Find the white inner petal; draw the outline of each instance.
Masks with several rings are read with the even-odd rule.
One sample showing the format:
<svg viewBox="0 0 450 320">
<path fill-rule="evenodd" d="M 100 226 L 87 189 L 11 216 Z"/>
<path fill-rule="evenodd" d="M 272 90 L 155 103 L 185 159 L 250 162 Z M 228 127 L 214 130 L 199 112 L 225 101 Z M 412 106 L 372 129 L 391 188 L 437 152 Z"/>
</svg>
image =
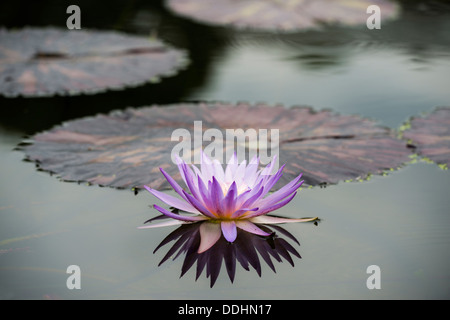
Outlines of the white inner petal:
<svg viewBox="0 0 450 320">
<path fill-rule="evenodd" d="M 239 195 L 249 189 L 249 187 L 246 183 L 242 182 L 240 183 L 236 182 L 237 188 L 237 195 Z M 228 193 L 228 191 L 231 186 L 233 182 L 222 182 L 220 183 L 224 196 Z"/>
</svg>

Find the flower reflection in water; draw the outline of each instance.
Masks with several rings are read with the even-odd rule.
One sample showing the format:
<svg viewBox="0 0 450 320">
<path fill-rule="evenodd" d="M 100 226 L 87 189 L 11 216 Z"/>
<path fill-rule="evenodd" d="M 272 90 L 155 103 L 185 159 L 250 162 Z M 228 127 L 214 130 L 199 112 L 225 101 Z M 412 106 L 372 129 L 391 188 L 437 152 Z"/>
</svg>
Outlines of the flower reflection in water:
<svg viewBox="0 0 450 320">
<path fill-rule="evenodd" d="M 199 252 L 199 247 L 201 243 L 201 233 L 212 227 L 215 222 L 207 221 L 203 221 L 194 223 L 182 225 L 172 232 L 154 249 L 154 254 L 162 247 L 175 240 L 175 242 L 162 259 L 158 266 L 172 257 L 175 261 L 180 255 L 185 254 L 181 270 L 181 277 L 196 264 L 196 281 L 206 267 L 206 276 L 210 278 L 210 287 L 213 287 L 220 273 L 223 263 L 225 267 L 229 278 L 233 282 L 235 277 L 237 262 L 246 270 L 249 271 L 251 266 L 260 277 L 262 273 L 262 264 L 260 258 L 276 273 L 274 262 L 281 262 L 285 260 L 294 267 L 294 261 L 293 257 L 301 258 L 299 252 L 286 240 L 281 236 L 284 236 L 299 245 L 299 241 L 290 233 L 285 229 L 278 225 L 259 225 L 257 226 L 269 234 L 269 236 L 261 236 L 238 229 L 236 239 L 232 244 L 222 235 L 217 242 L 206 251 Z M 163 216 L 159 216 L 153 219 L 163 218 Z M 313 224 L 317 224 L 317 219 Z"/>
</svg>

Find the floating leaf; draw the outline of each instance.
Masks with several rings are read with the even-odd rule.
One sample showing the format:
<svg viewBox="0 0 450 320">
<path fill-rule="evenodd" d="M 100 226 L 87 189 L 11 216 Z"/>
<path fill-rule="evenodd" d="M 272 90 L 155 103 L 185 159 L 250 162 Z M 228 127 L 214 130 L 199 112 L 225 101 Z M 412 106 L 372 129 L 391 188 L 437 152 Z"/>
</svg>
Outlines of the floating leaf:
<svg viewBox="0 0 450 320">
<path fill-rule="evenodd" d="M 443 168 L 450 166 L 450 108 L 446 107 L 438 108 L 429 114 L 423 117 L 415 117 L 411 119 L 409 123 L 403 126 L 403 137 L 409 140 L 416 147 L 416 151 L 421 155 L 429 159 L 438 164 Z"/>
<path fill-rule="evenodd" d="M 229 160 L 227 155 L 244 148 L 247 159 L 254 153 L 260 156 L 262 166 L 267 165 L 274 153 L 279 154 L 279 165 L 286 164 L 282 177 L 274 188 L 284 185 L 303 172 L 304 185 L 334 184 L 340 181 L 366 178 L 372 174 L 381 174 L 387 170 L 398 167 L 409 160 L 410 153 L 404 141 L 397 138 L 392 130 L 378 126 L 373 121 L 354 115 L 339 115 L 327 110 L 316 112 L 308 107 L 296 107 L 270 106 L 263 104 L 250 105 L 244 102 L 236 105 L 223 103 L 171 104 L 164 107 L 157 106 L 128 109 L 67 122 L 48 131 L 37 134 L 21 146 L 28 160 L 35 161 L 40 169 L 54 173 L 65 181 L 82 181 L 94 184 L 123 188 L 141 187 L 145 184 L 155 189 L 171 188 L 158 168 L 162 168 L 180 183 L 181 177 L 171 157 L 174 153 L 197 165 L 195 158 L 203 148 L 206 152 L 212 144 L 210 132 L 217 134 L 214 146 L 220 146 L 217 150 L 222 150 L 222 164 Z M 187 141 L 192 148 L 191 159 L 175 151 L 178 146 Z M 257 133 L 257 141 L 246 139 L 245 143 L 234 136 L 226 134 L 240 132 L 242 138 L 250 138 L 249 132 Z M 225 144 L 232 137 L 236 144 Z M 187 134 L 180 138 L 176 132 Z M 268 155 L 267 162 L 262 158 Z M 220 134 L 223 139 L 221 145 Z"/>
<path fill-rule="evenodd" d="M 274 226 L 257 225 L 271 235 L 267 237 L 262 237 L 239 229 L 236 241 L 232 243 L 227 242 L 223 236 L 210 248 L 206 252 L 198 253 L 198 249 L 200 244 L 200 234 L 199 230 L 202 224 L 211 222 L 200 222 L 183 225 L 172 232 L 158 245 L 154 252 L 158 251 L 161 247 L 175 240 L 175 242 L 162 259 L 159 264 L 160 265 L 173 256 L 173 261 L 182 254 L 185 254 L 181 272 L 181 277 L 192 267 L 197 263 L 196 268 L 196 281 L 206 267 L 206 276 L 210 278 L 210 286 L 213 287 L 220 273 L 222 262 L 232 283 L 234 281 L 237 262 L 245 269 L 249 271 L 252 266 L 260 277 L 262 273 L 262 264 L 259 257 L 275 272 L 276 271 L 273 259 L 281 263 L 284 259 L 294 266 L 294 261 L 292 256 L 301 257 L 297 250 L 287 241 L 271 230 Z M 276 230 L 285 235 L 298 244 L 299 244 L 296 238 L 286 230 L 280 226 L 276 226 Z"/>
<path fill-rule="evenodd" d="M 71 95 L 83 93 L 95 93 L 111 89 L 122 89 L 128 86 L 135 86 L 154 81 L 158 81 L 159 77 L 172 75 L 187 64 L 187 57 L 184 51 L 172 48 L 157 39 L 134 36 L 108 31 L 67 30 L 52 28 L 26 28 L 18 31 L 9 31 L 5 29 L 0 29 L 0 94 L 9 97 L 24 96 L 29 97 L 63 95 Z"/>
<path fill-rule="evenodd" d="M 398 13 L 399 9 L 398 5 L 387 0 L 296 0 L 292 1 L 274 0 L 176 0 L 166 0 L 167 6 L 176 13 L 199 21 L 215 25 L 231 25 L 237 27 L 244 28 L 286 31 L 294 31 L 317 27 L 322 24 L 333 24 L 352 25 L 365 24 L 369 16 L 366 9 L 371 5 L 379 6 L 384 19 L 395 17 Z"/>
</svg>

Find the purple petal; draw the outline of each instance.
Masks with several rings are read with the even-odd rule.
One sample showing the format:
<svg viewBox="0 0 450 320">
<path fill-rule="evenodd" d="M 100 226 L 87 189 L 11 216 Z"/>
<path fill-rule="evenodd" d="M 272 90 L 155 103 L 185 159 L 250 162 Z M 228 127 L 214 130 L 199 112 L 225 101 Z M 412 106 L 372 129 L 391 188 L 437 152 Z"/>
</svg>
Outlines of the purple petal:
<svg viewBox="0 0 450 320">
<path fill-rule="evenodd" d="M 261 187 L 258 192 L 251 197 L 246 200 L 242 205 L 242 207 L 250 207 L 260 198 L 263 193 L 265 189 L 264 187 Z"/>
<path fill-rule="evenodd" d="M 176 158 L 178 168 L 181 176 L 186 186 L 187 184 L 187 183 L 184 171 L 183 169 L 186 164 L 184 160 L 182 159 L 177 155 L 176 154 L 175 160 Z"/>
<path fill-rule="evenodd" d="M 317 217 L 311 218 L 286 218 L 270 216 L 265 215 L 261 215 L 250 219 L 251 222 L 261 224 L 273 224 L 290 223 L 303 222 L 307 222 L 314 221 L 318 219 Z"/>
<path fill-rule="evenodd" d="M 171 219 L 171 220 L 166 221 L 149 225 L 142 226 L 138 227 L 138 229 L 155 228 L 170 226 L 183 224 L 187 222 L 185 222 L 180 220 L 175 220 Z"/>
<path fill-rule="evenodd" d="M 243 179 L 245 175 L 246 169 L 246 164 L 247 164 L 246 160 L 243 160 L 238 166 L 235 173 L 234 178 L 234 180 Z"/>
<path fill-rule="evenodd" d="M 187 200 L 185 196 L 184 195 L 183 190 L 175 180 L 167 173 L 161 168 L 160 169 L 161 172 L 172 187 L 178 194 L 186 200 Z"/>
<path fill-rule="evenodd" d="M 284 164 L 276 173 L 265 180 L 264 184 L 265 190 L 264 194 L 261 196 L 263 197 L 267 194 L 278 181 L 281 177 L 283 175 L 282 172 L 285 166 Z"/>
<path fill-rule="evenodd" d="M 292 194 L 292 195 L 280 202 L 271 206 L 263 208 L 253 213 L 246 216 L 246 218 L 250 218 L 265 214 L 278 209 L 284 206 L 290 202 L 295 196 L 296 194 L 296 192 Z"/>
<path fill-rule="evenodd" d="M 258 157 L 255 155 L 250 161 L 246 169 L 244 176 L 244 180 L 247 184 L 248 185 L 253 186 L 257 178 L 258 177 L 257 172 L 259 165 L 259 157 Z"/>
<path fill-rule="evenodd" d="M 200 235 L 200 243 L 199 247 L 197 251 L 198 253 L 202 253 L 210 248 L 218 241 L 221 236 L 221 231 L 220 224 L 216 223 L 205 222 L 200 225 L 199 229 Z"/>
<path fill-rule="evenodd" d="M 211 199 L 213 207 L 214 212 L 219 216 L 222 216 L 224 212 L 222 205 L 223 199 L 223 192 L 221 187 L 219 183 L 215 178 L 213 175 L 212 179 L 211 190 Z"/>
<path fill-rule="evenodd" d="M 247 212 L 252 211 L 256 211 L 260 209 L 258 208 L 242 208 L 236 211 L 232 214 L 231 218 L 235 219 L 240 217 L 244 215 Z"/>
<path fill-rule="evenodd" d="M 262 190 L 260 190 L 263 184 L 263 181 L 259 181 L 259 183 L 251 189 L 249 189 L 239 195 L 236 201 L 236 207 L 242 207 L 244 202 L 246 202 L 249 198 L 254 196 L 257 193 L 261 191 Z"/>
<path fill-rule="evenodd" d="M 189 202 L 198 210 L 203 214 L 208 217 L 213 219 L 217 219 L 218 217 L 213 213 L 208 210 L 201 202 L 191 195 L 184 191 L 183 191 Z"/>
<path fill-rule="evenodd" d="M 272 175 L 272 171 L 276 161 L 277 157 L 277 155 L 274 155 L 273 159 L 272 159 L 271 163 L 270 163 L 262 170 L 261 175 L 264 176 L 270 176 Z"/>
<path fill-rule="evenodd" d="M 234 181 L 235 173 L 238 167 L 238 162 L 236 152 L 234 152 L 233 156 L 230 158 L 227 164 L 225 171 L 225 181 L 228 182 Z"/>
<path fill-rule="evenodd" d="M 195 184 L 195 176 L 194 174 L 187 164 L 183 163 L 181 164 L 180 165 L 180 173 L 182 173 L 183 178 L 192 195 L 196 198 L 198 199 L 200 197 L 198 189 L 196 185 Z"/>
<path fill-rule="evenodd" d="M 260 175 L 258 179 L 257 180 L 258 185 L 261 184 L 265 187 L 265 191 L 266 190 L 262 196 L 265 196 L 271 189 L 280 178 L 281 178 L 282 174 L 282 170 L 284 169 L 285 165 L 283 165 L 275 174 L 270 176 L 266 175 Z"/>
<path fill-rule="evenodd" d="M 210 212 L 212 212 L 214 207 L 211 200 L 209 191 L 206 187 L 206 186 L 200 176 L 198 176 L 198 184 L 199 194 L 201 198 L 198 200 L 202 200 L 206 208 Z"/>
<path fill-rule="evenodd" d="M 193 170 L 195 175 L 201 179 L 204 180 L 202 179 L 206 179 L 205 178 L 201 172 L 195 165 L 191 165 L 191 167 Z"/>
<path fill-rule="evenodd" d="M 247 190 L 238 195 L 235 202 L 235 207 L 238 208 L 242 206 L 242 203 L 246 201 L 248 197 L 252 196 L 249 194 L 254 190 L 252 189 L 247 189 Z"/>
<path fill-rule="evenodd" d="M 233 182 L 230 187 L 224 199 L 223 206 L 225 215 L 230 216 L 235 210 L 235 206 L 237 190 L 236 182 Z"/>
<path fill-rule="evenodd" d="M 212 166 L 214 171 L 213 177 L 214 176 L 220 181 L 224 182 L 225 180 L 225 174 L 221 163 L 216 159 L 215 158 L 212 162 Z"/>
<path fill-rule="evenodd" d="M 158 211 L 171 218 L 182 221 L 189 222 L 199 221 L 203 220 L 208 219 L 207 217 L 203 216 L 185 216 L 173 213 L 163 208 L 156 205 L 154 205 L 154 208 L 158 210 Z"/>
<path fill-rule="evenodd" d="M 211 161 L 203 151 L 201 153 L 201 165 L 200 163 L 201 170 L 203 177 L 207 180 L 211 180 L 213 173 L 212 167 L 212 163 Z"/>
<path fill-rule="evenodd" d="M 256 164 L 259 166 L 260 160 L 258 156 L 257 155 L 256 153 L 249 162 L 249 165 Z"/>
<path fill-rule="evenodd" d="M 280 201 L 288 196 L 297 190 L 303 184 L 303 180 L 299 182 L 298 181 L 301 177 L 301 175 L 295 179 L 287 184 L 277 191 L 265 198 L 256 204 L 261 207 L 266 206 L 270 206 Z"/>
<path fill-rule="evenodd" d="M 172 196 L 148 187 L 149 186 L 144 186 L 145 190 L 146 189 L 156 197 L 170 206 L 174 207 L 181 210 L 193 213 L 200 213 L 199 211 L 190 204 L 185 201 L 179 199 Z"/>
<path fill-rule="evenodd" d="M 271 234 L 262 230 L 253 223 L 247 220 L 237 220 L 236 222 L 236 226 L 241 229 L 248 232 L 259 235 L 264 236 L 268 236 Z"/>
<path fill-rule="evenodd" d="M 237 234 L 236 223 L 233 221 L 222 221 L 221 223 L 221 227 L 222 233 L 227 241 L 230 242 L 234 242 L 237 236 Z"/>
</svg>

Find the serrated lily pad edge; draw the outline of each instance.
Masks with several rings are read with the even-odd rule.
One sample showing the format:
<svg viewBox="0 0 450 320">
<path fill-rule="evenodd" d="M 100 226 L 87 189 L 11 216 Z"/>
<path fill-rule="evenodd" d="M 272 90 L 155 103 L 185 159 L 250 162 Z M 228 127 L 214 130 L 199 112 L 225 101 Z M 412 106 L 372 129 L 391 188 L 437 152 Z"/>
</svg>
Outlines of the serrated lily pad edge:
<svg viewBox="0 0 450 320">
<path fill-rule="evenodd" d="M 28 94 L 18 93 L 16 94 L 0 93 L 0 96 L 8 99 L 21 98 L 50 98 L 54 97 L 87 96 L 114 91 L 121 91 L 146 85 L 147 84 L 155 84 L 160 82 L 165 78 L 177 76 L 182 71 L 187 69 L 192 62 L 188 50 L 176 47 L 168 43 L 161 39 L 151 36 L 150 35 L 149 39 L 161 42 L 167 49 L 176 51 L 181 55 L 174 66 L 174 68 L 158 75 L 143 81 L 141 80 L 122 84 L 117 87 L 110 87 L 76 90 L 72 90 L 50 93 L 42 93 L 38 92 L 33 94 Z M 105 32 L 114 33 L 120 35 L 128 35 L 134 37 L 139 37 L 146 38 L 138 34 L 131 34 L 116 30 L 106 30 L 91 28 L 83 30 L 90 32 Z M 0 27 L 2 29 L 11 32 L 19 32 L 24 29 L 29 28 L 50 29 L 54 29 L 54 26 L 39 27 L 26 25 L 22 28 L 14 28 L 8 29 Z"/>
<path fill-rule="evenodd" d="M 406 166 L 415 162 L 416 155 L 413 152 L 409 157 L 411 160 L 406 161 L 395 167 L 382 170 L 376 173 L 368 172 L 368 173 L 352 179 L 342 180 L 336 183 L 325 182 L 315 185 L 308 185 L 304 184 L 299 190 L 305 189 L 322 188 L 338 185 L 339 183 L 362 182 L 370 181 L 373 177 L 378 176 L 385 177 L 392 173 L 401 169 Z M 55 176 L 59 181 L 63 182 L 76 183 L 80 185 L 91 186 L 96 185 L 102 188 L 106 187 L 119 190 L 130 190 L 136 194 L 143 189 L 138 186 L 128 187 L 112 186 L 99 184 L 81 180 L 70 180 L 61 178 L 58 173 L 40 167 L 38 160 L 32 160 L 26 154 L 22 161 L 34 163 L 38 171 L 47 173 L 51 176 Z M 329 108 L 315 109 L 310 106 L 294 105 L 287 107 L 280 103 L 270 105 L 263 102 L 254 103 L 252 104 L 246 101 L 241 101 L 234 103 L 221 100 L 212 100 L 204 101 L 198 100 L 196 101 L 187 101 L 179 104 L 188 104 L 195 108 L 195 104 L 205 103 L 208 107 L 218 103 L 237 105 L 244 103 L 253 106 L 257 104 L 263 104 L 267 106 L 281 106 L 290 109 L 301 108 L 305 108 L 314 113 L 325 112 L 323 111 L 333 112 L 333 116 L 341 114 Z M 387 130 L 399 140 L 406 140 L 401 137 L 400 131 L 377 123 L 376 119 L 354 115 L 373 122 L 376 127 Z M 152 105 L 136 107 L 128 107 L 124 109 L 114 109 L 107 114 L 121 113 L 126 110 L 137 110 L 143 108 L 164 108 L 165 105 L 152 104 Z M 23 152 L 25 146 L 35 143 L 31 136 L 26 136 L 14 149 L 14 150 Z M 49 132 L 59 127 L 63 127 L 74 120 L 72 119 L 53 126 L 49 129 L 34 133 L 33 135 L 42 134 Z M 74 119 L 76 120 L 92 119 L 105 114 L 100 112 L 96 114 Z M 178 104 L 170 104 L 171 105 L 179 105 Z M 411 150 L 413 148 L 407 147 Z"/>
<path fill-rule="evenodd" d="M 408 139 L 404 137 L 404 132 L 411 128 L 411 122 L 415 119 L 424 117 L 440 109 L 448 109 L 448 107 L 439 106 L 441 107 L 436 107 L 429 111 L 425 111 L 420 113 L 419 115 L 411 116 L 397 129 L 399 139 L 404 140 L 409 145 L 411 150 L 414 150 L 413 154 L 410 157 L 411 160 L 406 164 L 414 164 L 420 162 L 429 164 L 433 164 L 440 168 L 440 169 L 445 171 L 449 169 L 447 164 L 443 163 L 439 163 L 434 161 L 428 157 L 416 151 L 417 149 L 412 139 Z"/>
</svg>

